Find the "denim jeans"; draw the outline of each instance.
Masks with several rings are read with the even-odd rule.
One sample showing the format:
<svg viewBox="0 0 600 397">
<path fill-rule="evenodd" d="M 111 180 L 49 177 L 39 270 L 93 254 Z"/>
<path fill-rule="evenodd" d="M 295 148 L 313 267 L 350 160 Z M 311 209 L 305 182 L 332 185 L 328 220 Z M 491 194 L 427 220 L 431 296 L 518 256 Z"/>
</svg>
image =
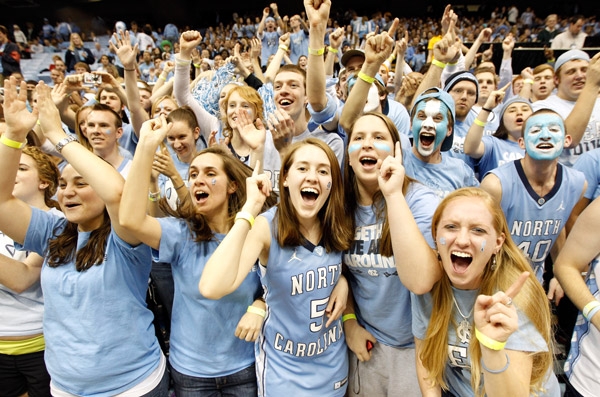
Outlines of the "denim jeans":
<svg viewBox="0 0 600 397">
<path fill-rule="evenodd" d="M 164 397 L 168 395 L 169 381 L 169 371 L 165 369 L 163 376 L 159 384 L 151 391 L 143 395 L 142 397 Z"/>
<path fill-rule="evenodd" d="M 227 396 L 236 397 L 257 397 L 257 382 L 255 370 L 255 364 L 231 375 L 213 378 L 203 378 L 190 376 L 182 374 L 171 367 L 171 375 L 175 385 L 175 392 L 177 397 L 223 397 Z"/>
</svg>

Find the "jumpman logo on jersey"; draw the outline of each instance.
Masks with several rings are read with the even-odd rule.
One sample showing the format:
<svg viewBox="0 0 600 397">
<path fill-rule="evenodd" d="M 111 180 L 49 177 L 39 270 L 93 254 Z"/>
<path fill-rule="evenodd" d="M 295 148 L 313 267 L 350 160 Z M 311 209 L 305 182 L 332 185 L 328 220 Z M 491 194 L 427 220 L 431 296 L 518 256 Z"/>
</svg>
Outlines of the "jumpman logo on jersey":
<svg viewBox="0 0 600 397">
<path fill-rule="evenodd" d="M 557 209 L 556 211 L 564 211 L 565 209 L 564 204 L 563 206 L 564 202 L 565 201 L 561 201 L 560 205 Z"/>
<path fill-rule="evenodd" d="M 302 261 L 302 259 L 298 257 L 297 256 L 297 249 L 295 249 L 293 254 L 289 260 L 288 259 L 288 263 L 294 260 Z"/>
</svg>

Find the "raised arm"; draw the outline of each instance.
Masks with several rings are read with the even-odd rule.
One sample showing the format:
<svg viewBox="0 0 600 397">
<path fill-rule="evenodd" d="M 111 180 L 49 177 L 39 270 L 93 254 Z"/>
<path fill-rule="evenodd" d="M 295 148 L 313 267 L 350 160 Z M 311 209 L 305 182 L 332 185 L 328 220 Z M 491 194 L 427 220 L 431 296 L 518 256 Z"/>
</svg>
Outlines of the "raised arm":
<svg viewBox="0 0 600 397">
<path fill-rule="evenodd" d="M 485 149 L 485 145 L 482 141 L 484 128 L 490 113 L 489 111 L 482 109 L 479 113 L 476 120 L 471 125 L 465 138 L 463 150 L 465 154 L 475 159 L 479 159 L 484 155 Z M 502 90 L 492 91 L 483 108 L 488 109 L 493 109 L 502 102 L 505 93 L 503 88 Z"/>
<path fill-rule="evenodd" d="M 76 141 L 66 141 L 67 136 L 61 127 L 59 113 L 50 96 L 50 88 L 41 81 L 36 88 L 38 95 L 38 107 L 40 115 L 40 123 L 45 136 L 52 144 L 57 145 L 60 141 L 64 146 L 60 152 L 67 161 L 73 166 L 104 202 L 112 222 L 113 230 L 125 241 L 132 245 L 140 243 L 119 226 L 119 204 L 125 180 L 113 166 L 91 152 Z"/>
<path fill-rule="evenodd" d="M 591 293 L 582 276 L 583 272 L 589 271 L 589 265 L 592 261 L 600 252 L 600 234 L 596 233 L 597 226 L 600 221 L 600 200 L 596 199 L 582 212 L 569 235 L 564 246 L 560 252 L 554 264 L 554 273 L 561 285 L 567 295 L 579 310 L 583 310 L 588 303 L 594 302 L 598 299 Z M 591 321 L 596 328 L 600 331 L 600 315 L 595 314 Z"/>
<path fill-rule="evenodd" d="M 116 33 L 112 36 L 115 42 L 116 53 L 124 67 L 124 73 L 125 89 L 127 98 L 128 108 L 130 112 L 133 130 L 138 136 L 142 123 L 149 119 L 149 115 L 143 108 L 141 104 L 139 90 L 137 85 L 136 62 L 136 58 L 138 51 L 138 44 L 131 45 L 129 31 L 121 32 L 119 37 Z"/>
<path fill-rule="evenodd" d="M 285 33 L 279 37 L 279 45 L 278 49 L 273 58 L 269 64 L 264 74 L 265 82 L 273 82 L 280 68 L 281 62 L 284 56 L 289 48 L 290 42 L 290 38 L 289 33 Z"/>
<path fill-rule="evenodd" d="M 380 166 L 379 186 L 387 204 L 387 212 L 393 249 L 396 265 L 401 282 L 412 292 L 419 295 L 429 292 L 442 275 L 442 270 L 435 253 L 428 244 L 416 223 L 402 191 L 403 182 L 405 177 L 405 171 L 402 162 L 402 152 L 399 143 L 396 143 L 394 156 L 388 156 Z"/>
<path fill-rule="evenodd" d="M 399 21 L 396 17 L 389 31 L 385 31 L 377 35 L 370 36 L 367 40 L 365 46 L 365 60 L 354 85 L 348 96 L 340 117 L 340 124 L 345 130 L 349 130 L 353 123 L 362 113 L 367 97 L 375 76 L 378 72 L 381 65 L 390 55 L 394 47 L 394 42 L 393 38 Z M 370 78 L 372 82 L 367 82 Z"/>
<path fill-rule="evenodd" d="M 140 205 L 148 200 L 151 172 L 156 150 L 165 137 L 172 125 L 166 122 L 164 115 L 156 119 L 152 119 L 143 124 L 140 133 L 140 138 L 129 174 L 123 190 L 123 194 L 120 205 L 121 212 L 120 225 L 131 234 L 144 243 L 155 249 L 159 248 L 161 233 L 161 227 L 156 219 L 146 214 L 146 205 Z"/>
<path fill-rule="evenodd" d="M 306 89 L 308 101 L 314 110 L 318 112 L 322 111 L 327 106 L 326 83 L 326 74 L 323 53 L 325 48 L 324 41 L 331 4 L 331 0 L 304 0 L 304 6 L 309 22 L 310 27 L 309 34 L 309 52 L 307 64 Z"/>
<path fill-rule="evenodd" d="M 17 92 L 16 78 L 12 77 L 4 81 L 4 101 L 3 105 L 6 128 L 0 139 L 0 188 L 0 230 L 18 243 L 23 243 L 31 218 L 31 208 L 24 202 L 14 197 L 12 193 L 14 186 L 21 155 L 21 149 L 24 145 L 28 131 L 34 126 L 38 117 L 37 110 L 30 114 L 26 107 L 26 96 L 27 90 L 25 82 L 21 83 L 19 92 Z"/>
<path fill-rule="evenodd" d="M 485 42 L 489 42 L 491 37 L 492 32 L 491 28 L 484 28 L 480 33 L 467 52 L 465 56 L 465 69 L 469 69 L 473 62 L 481 45 Z"/>
</svg>

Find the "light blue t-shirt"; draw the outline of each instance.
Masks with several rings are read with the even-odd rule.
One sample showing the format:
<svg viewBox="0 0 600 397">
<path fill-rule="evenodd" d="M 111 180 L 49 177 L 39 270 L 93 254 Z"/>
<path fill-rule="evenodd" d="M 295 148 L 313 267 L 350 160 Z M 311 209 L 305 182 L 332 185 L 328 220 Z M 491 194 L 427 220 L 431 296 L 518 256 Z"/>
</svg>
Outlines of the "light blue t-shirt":
<svg viewBox="0 0 600 397">
<path fill-rule="evenodd" d="M 218 300 L 207 299 L 200 294 L 198 284 L 206 263 L 225 235 L 217 233 L 211 241 L 196 243 L 186 222 L 182 219 L 170 218 L 157 218 L 162 230 L 159 251 L 153 250 L 153 258 L 156 262 L 171 263 L 175 289 L 171 322 L 170 349 L 169 363 L 178 371 L 189 376 L 211 378 L 230 375 L 248 367 L 254 363 L 254 344 L 235 337 L 236 326 L 248 307 L 262 293 L 256 265 L 240 286 L 232 293 Z"/>
<path fill-rule="evenodd" d="M 478 168 L 480 180 L 490 171 L 504 164 L 523 158 L 525 154 L 525 150 L 520 147 L 518 143 L 507 139 L 506 140 L 497 138 L 493 136 L 485 136 L 481 139 L 484 145 L 484 155 L 478 160 L 474 160 Z"/>
<path fill-rule="evenodd" d="M 44 322 L 44 333 L 46 342 L 45 361 L 50 376 L 58 388 L 74 395 L 102 397 L 113 396 L 131 388 L 145 379 L 158 367 L 162 353 L 155 335 L 152 312 L 146 306 L 146 294 L 151 265 L 150 248 L 143 244 L 133 247 L 123 241 L 112 231 L 106 240 L 105 261 L 82 272 L 76 271 L 74 261 L 58 267 L 49 267 L 45 260 L 41 274 L 41 283 L 45 301 Z M 33 208 L 32 216 L 22 248 L 46 256 L 49 240 L 66 227 L 67 221 L 62 217 Z M 77 244 L 79 250 L 90 238 L 90 232 L 79 232 Z"/>
<path fill-rule="evenodd" d="M 584 173 L 588 184 L 584 197 L 592 201 L 600 195 L 600 149 L 595 149 L 590 151 L 583 153 L 572 167 Z"/>
<path fill-rule="evenodd" d="M 383 219 L 376 220 L 376 214 L 372 206 L 360 206 L 355 214 L 356 226 L 354 240 L 349 250 L 344 253 L 343 260 L 349 271 L 348 279 L 354 297 L 357 321 L 381 343 L 398 348 L 414 347 L 414 340 L 411 327 L 410 291 L 401 283 L 396 267 L 394 257 L 382 257 L 380 247 L 383 224 Z M 406 200 L 421 232 L 431 247 L 435 247 L 431 232 L 432 217 L 439 202 L 437 195 L 430 189 L 419 183 L 411 183 L 406 194 Z"/>
<path fill-rule="evenodd" d="M 450 325 L 448 331 L 448 359 L 445 366 L 444 377 L 451 393 L 455 396 L 466 397 L 475 396 L 471 386 L 471 365 L 469 351 L 469 343 L 458 337 L 455 326 Z M 547 351 L 548 347 L 542 336 L 528 318 L 518 309 L 518 328 L 509 338 L 504 349 L 527 352 L 538 352 Z M 421 295 L 412 295 L 413 327 L 414 336 L 424 341 L 432 312 L 432 300 L 431 293 Z M 472 308 L 479 293 L 479 290 L 460 290 L 452 287 L 452 292 L 462 313 L 466 315 L 473 330 L 474 328 Z M 558 380 L 550 367 L 543 387 L 547 391 L 540 396 L 557 397 L 561 395 Z M 457 325 L 464 319 L 453 306 L 453 320 Z M 475 337 L 474 332 L 469 336 L 472 341 Z"/>
</svg>

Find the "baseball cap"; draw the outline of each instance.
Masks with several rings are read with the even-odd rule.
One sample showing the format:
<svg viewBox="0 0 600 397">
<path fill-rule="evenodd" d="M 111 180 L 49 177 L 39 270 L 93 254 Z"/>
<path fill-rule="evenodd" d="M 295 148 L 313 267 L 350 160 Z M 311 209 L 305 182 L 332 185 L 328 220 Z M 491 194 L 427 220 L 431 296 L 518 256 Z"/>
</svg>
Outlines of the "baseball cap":
<svg viewBox="0 0 600 397">
<path fill-rule="evenodd" d="M 424 92 L 418 96 L 414 103 L 413 108 L 411 112 L 411 119 L 413 115 L 414 111 L 416 108 L 418 103 L 422 101 L 430 98 L 434 98 L 439 100 L 447 106 L 451 113 L 453 122 L 456 120 L 455 115 L 455 104 L 453 99 L 451 95 L 445 91 L 440 89 L 436 87 L 432 87 Z M 441 147 L 441 151 L 447 151 L 452 148 L 453 142 L 454 129 L 452 129 L 452 133 L 443 140 Z"/>
</svg>

